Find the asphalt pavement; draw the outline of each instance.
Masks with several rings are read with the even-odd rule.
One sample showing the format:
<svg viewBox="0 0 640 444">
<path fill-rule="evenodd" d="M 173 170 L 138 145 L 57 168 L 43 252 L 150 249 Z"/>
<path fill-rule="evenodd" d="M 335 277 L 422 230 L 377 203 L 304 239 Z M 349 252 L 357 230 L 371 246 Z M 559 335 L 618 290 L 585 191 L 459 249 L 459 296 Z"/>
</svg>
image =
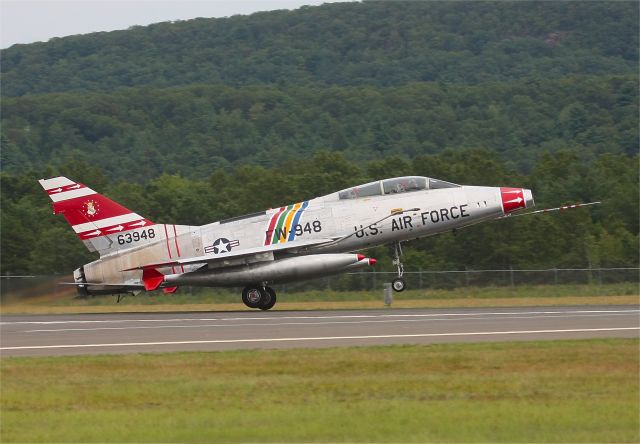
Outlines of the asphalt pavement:
<svg viewBox="0 0 640 444">
<path fill-rule="evenodd" d="M 154 352 L 321 347 L 336 347 L 360 345 L 420 344 L 455 342 L 508 341 L 623 337 L 640 337 L 640 305 L 626 306 L 597 306 L 437 309 L 392 309 L 316 311 L 271 311 L 142 313 L 43 315 L 0 315 L 0 357 Z"/>
</svg>

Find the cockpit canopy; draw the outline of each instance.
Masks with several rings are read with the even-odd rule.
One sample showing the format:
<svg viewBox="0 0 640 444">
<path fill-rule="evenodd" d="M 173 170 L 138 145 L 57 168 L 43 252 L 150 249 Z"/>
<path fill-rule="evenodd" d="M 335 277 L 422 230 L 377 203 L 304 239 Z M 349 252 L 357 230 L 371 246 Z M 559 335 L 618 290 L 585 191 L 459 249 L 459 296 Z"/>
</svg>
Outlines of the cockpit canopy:
<svg viewBox="0 0 640 444">
<path fill-rule="evenodd" d="M 392 194 L 424 190 L 461 187 L 459 185 L 436 179 L 418 176 L 406 176 L 378 181 L 365 184 L 346 189 L 337 193 L 340 200 Z"/>
</svg>

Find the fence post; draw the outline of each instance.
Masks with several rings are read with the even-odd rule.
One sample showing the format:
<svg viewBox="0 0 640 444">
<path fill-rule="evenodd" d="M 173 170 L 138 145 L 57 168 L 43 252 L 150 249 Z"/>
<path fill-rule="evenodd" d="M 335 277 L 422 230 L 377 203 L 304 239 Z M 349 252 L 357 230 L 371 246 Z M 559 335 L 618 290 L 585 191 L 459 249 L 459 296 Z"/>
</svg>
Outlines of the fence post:
<svg viewBox="0 0 640 444">
<path fill-rule="evenodd" d="M 554 267 L 554 284 L 557 285 L 558 283 L 558 272 L 557 268 Z"/>
<path fill-rule="evenodd" d="M 469 275 L 468 268 L 469 267 L 465 266 L 465 279 L 466 287 L 469 287 Z"/>
<path fill-rule="evenodd" d="M 423 290 L 423 271 L 421 267 L 419 270 L 419 289 Z"/>
<path fill-rule="evenodd" d="M 510 286 L 513 287 L 514 285 L 514 275 L 513 268 L 510 264 Z"/>
<path fill-rule="evenodd" d="M 392 283 L 384 283 L 383 286 L 384 287 L 383 292 L 384 297 L 383 298 L 385 306 L 390 307 L 393 301 Z"/>
</svg>

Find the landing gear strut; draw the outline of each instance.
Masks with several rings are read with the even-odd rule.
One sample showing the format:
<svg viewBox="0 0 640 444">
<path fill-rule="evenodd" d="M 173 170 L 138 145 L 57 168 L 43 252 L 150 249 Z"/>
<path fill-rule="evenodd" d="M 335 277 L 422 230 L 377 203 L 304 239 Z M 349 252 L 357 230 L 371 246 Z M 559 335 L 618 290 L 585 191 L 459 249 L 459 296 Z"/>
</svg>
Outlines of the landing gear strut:
<svg viewBox="0 0 640 444">
<path fill-rule="evenodd" d="M 405 289 L 406 285 L 406 281 L 403 279 L 404 269 L 403 265 L 401 261 L 402 251 L 401 245 L 399 241 L 394 242 L 394 254 L 393 263 L 397 268 L 398 273 L 398 277 L 392 281 L 392 286 L 393 290 L 397 292 L 401 292 Z"/>
<path fill-rule="evenodd" d="M 276 292 L 269 286 L 251 285 L 244 288 L 242 292 L 242 300 L 245 305 L 250 308 L 258 308 L 262 310 L 269 310 L 276 304 Z"/>
</svg>

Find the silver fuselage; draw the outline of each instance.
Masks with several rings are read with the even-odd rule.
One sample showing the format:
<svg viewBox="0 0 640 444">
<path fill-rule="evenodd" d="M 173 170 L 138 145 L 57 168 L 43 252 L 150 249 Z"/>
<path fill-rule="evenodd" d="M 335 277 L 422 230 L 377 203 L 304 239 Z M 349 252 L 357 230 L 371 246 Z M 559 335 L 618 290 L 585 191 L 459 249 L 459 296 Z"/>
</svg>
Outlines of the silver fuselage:
<svg viewBox="0 0 640 444">
<path fill-rule="evenodd" d="M 136 245 L 136 230 L 123 237 L 112 236 L 112 252 L 83 267 L 85 282 L 133 285 L 140 284 L 143 273 L 139 270 L 123 271 L 152 263 L 162 263 L 190 257 L 217 256 L 223 259 L 225 255 L 303 240 L 328 239 L 333 241 L 295 250 L 268 252 L 204 264 L 175 265 L 159 268 L 160 273 L 173 277 L 169 281 L 179 284 L 230 286 L 247 284 L 241 270 L 251 271 L 251 267 L 264 269 L 267 262 L 276 262 L 294 256 L 352 252 L 379 245 L 437 234 L 503 216 L 506 212 L 500 187 L 460 186 L 455 188 L 431 189 L 342 200 L 337 193 L 235 219 L 198 226 L 158 224 L 146 229 L 146 242 Z M 264 282 L 276 282 L 313 277 L 314 272 L 305 273 L 303 262 L 288 275 L 283 261 L 273 278 Z M 213 279 L 192 278 L 197 273 L 208 273 Z M 226 274 L 235 276 L 226 279 Z M 181 275 L 189 278 L 180 280 Z M 148 240 L 153 233 L 153 241 Z"/>
</svg>

